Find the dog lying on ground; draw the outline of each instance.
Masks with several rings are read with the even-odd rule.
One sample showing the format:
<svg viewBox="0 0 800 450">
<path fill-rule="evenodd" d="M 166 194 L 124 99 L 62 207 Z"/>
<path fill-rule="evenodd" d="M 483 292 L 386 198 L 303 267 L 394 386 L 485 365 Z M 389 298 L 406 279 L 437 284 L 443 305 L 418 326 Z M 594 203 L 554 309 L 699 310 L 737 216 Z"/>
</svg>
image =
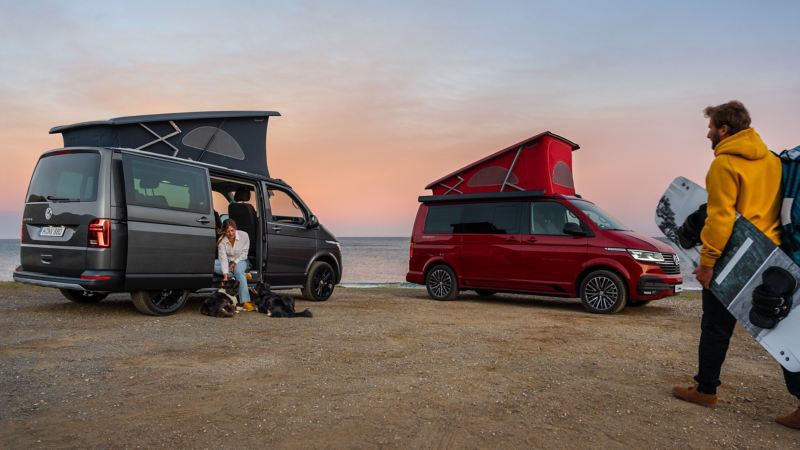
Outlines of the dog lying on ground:
<svg viewBox="0 0 800 450">
<path fill-rule="evenodd" d="M 228 318 L 235 316 L 237 300 L 235 296 L 237 294 L 239 286 L 239 281 L 232 277 L 223 283 L 222 287 L 203 302 L 200 309 L 200 313 L 213 317 Z"/>
<path fill-rule="evenodd" d="M 294 299 L 288 296 L 274 293 L 270 290 L 270 286 L 267 283 L 261 282 L 256 285 L 256 294 L 253 300 L 259 312 L 264 313 L 271 317 L 314 317 L 309 308 L 297 313 L 295 309 Z"/>
</svg>

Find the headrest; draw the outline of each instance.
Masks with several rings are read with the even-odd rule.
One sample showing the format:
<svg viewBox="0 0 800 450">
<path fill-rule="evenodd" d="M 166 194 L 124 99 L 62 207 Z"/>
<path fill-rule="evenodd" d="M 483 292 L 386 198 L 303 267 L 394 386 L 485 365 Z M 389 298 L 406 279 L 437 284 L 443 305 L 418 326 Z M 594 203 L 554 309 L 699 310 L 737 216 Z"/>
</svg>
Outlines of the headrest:
<svg viewBox="0 0 800 450">
<path fill-rule="evenodd" d="M 235 192 L 234 200 L 238 202 L 241 201 L 245 202 L 250 200 L 251 195 L 250 190 L 248 187 L 239 187 Z"/>
<path fill-rule="evenodd" d="M 160 182 L 157 178 L 147 177 L 142 177 L 140 180 L 140 187 L 143 189 L 154 189 L 158 187 L 160 183 Z"/>
</svg>

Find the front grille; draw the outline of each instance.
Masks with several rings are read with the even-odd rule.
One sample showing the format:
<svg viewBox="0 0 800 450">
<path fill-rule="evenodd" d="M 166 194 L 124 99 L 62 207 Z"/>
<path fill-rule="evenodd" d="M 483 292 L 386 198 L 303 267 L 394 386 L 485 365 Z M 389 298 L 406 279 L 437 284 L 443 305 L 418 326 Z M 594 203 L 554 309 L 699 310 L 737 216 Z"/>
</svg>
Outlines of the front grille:
<svg viewBox="0 0 800 450">
<path fill-rule="evenodd" d="M 681 273 L 680 267 L 679 260 L 676 254 L 668 253 L 661 253 L 664 258 L 664 262 L 658 264 L 661 269 L 664 273 L 669 275 Z"/>
</svg>

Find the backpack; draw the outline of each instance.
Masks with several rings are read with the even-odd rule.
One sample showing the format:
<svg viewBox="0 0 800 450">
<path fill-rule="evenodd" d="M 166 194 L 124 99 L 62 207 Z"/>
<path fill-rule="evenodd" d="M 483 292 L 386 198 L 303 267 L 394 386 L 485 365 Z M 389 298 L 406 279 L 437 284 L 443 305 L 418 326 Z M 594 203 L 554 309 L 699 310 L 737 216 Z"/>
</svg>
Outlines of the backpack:
<svg viewBox="0 0 800 450">
<path fill-rule="evenodd" d="M 800 192 L 800 145 L 792 149 L 781 151 L 780 157 L 782 168 L 781 193 L 782 197 L 781 212 L 782 249 L 793 259 L 796 264 L 800 265 L 800 201 L 797 196 Z"/>
</svg>

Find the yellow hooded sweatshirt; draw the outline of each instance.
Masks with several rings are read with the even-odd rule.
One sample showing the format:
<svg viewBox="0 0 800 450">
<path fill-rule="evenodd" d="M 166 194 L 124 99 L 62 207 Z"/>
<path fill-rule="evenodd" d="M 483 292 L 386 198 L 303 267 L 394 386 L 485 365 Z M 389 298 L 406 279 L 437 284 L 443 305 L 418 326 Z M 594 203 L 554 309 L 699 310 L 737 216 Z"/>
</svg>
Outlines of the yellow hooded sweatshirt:
<svg viewBox="0 0 800 450">
<path fill-rule="evenodd" d="M 776 245 L 780 243 L 780 200 L 781 164 L 778 157 L 771 153 L 753 128 L 748 128 L 720 141 L 714 149 L 715 157 L 706 176 L 706 187 L 709 194 L 707 210 L 708 216 L 701 234 L 702 244 L 700 264 L 704 266 L 713 267 L 724 249 L 732 231 L 737 212 L 766 234 Z"/>
</svg>

